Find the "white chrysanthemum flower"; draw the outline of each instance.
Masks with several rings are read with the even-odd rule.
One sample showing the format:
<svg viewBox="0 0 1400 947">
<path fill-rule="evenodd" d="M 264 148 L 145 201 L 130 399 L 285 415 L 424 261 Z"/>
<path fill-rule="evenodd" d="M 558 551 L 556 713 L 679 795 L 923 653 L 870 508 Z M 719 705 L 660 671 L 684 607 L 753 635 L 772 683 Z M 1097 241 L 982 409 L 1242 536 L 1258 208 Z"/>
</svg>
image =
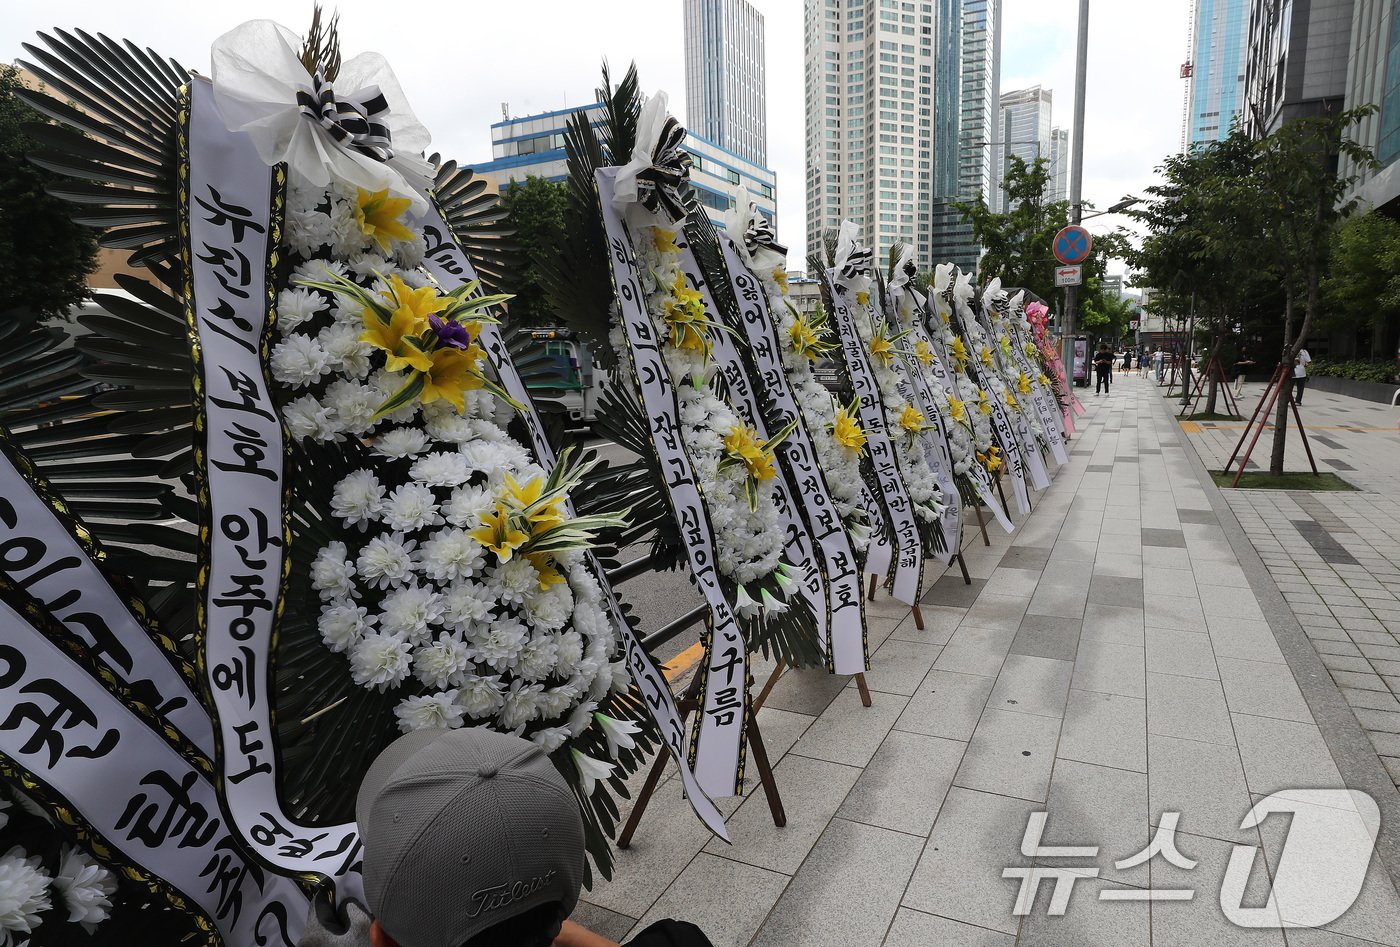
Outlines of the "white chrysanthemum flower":
<svg viewBox="0 0 1400 947">
<path fill-rule="evenodd" d="M 529 636 L 526 627 L 517 618 L 506 616 L 497 618 L 488 624 L 475 625 L 469 633 L 474 655 L 480 662 L 490 665 L 495 671 L 504 671 L 515 661 Z"/>
<path fill-rule="evenodd" d="M 601 599 L 601 588 L 596 578 L 589 569 L 580 562 L 571 566 L 568 572 L 569 585 L 579 600 L 592 603 L 598 603 Z"/>
<path fill-rule="evenodd" d="M 430 639 L 432 631 L 430 626 L 438 622 L 442 616 L 443 606 L 441 595 L 430 588 L 412 584 L 391 590 L 383 597 L 378 624 L 380 632 L 405 638 L 414 646 L 424 643 Z"/>
<path fill-rule="evenodd" d="M 359 301 L 347 296 L 337 296 L 332 305 L 332 317 L 334 324 L 352 327 L 363 333 L 365 326 L 364 318 L 365 308 Z M 340 264 L 343 270 L 344 265 Z"/>
<path fill-rule="evenodd" d="M 479 720 L 494 717 L 504 703 L 505 688 L 499 675 L 467 675 L 459 688 L 457 701 L 468 717 Z"/>
<path fill-rule="evenodd" d="M 389 372 L 380 368 L 370 374 L 366 383 L 381 395 L 381 404 L 392 398 L 409 380 L 409 374 L 405 372 Z M 392 423 L 407 424 L 414 421 L 423 405 L 416 399 L 410 399 L 403 407 L 384 416 L 385 420 Z M 405 453 L 386 453 L 385 456 L 407 456 L 421 451 L 424 447 L 417 447 Z M 425 447 L 428 439 L 415 424 L 411 429 L 421 438 Z"/>
<path fill-rule="evenodd" d="M 453 631 L 470 635 L 475 627 L 488 622 L 496 606 L 496 600 L 486 585 L 463 581 L 450 586 L 444 594 L 444 607 L 442 622 L 445 627 Z"/>
<path fill-rule="evenodd" d="M 309 438 L 316 441 L 332 440 L 337 434 L 337 427 L 332 410 L 323 404 L 310 394 L 306 394 L 283 406 L 282 415 L 292 439 L 299 441 Z"/>
<path fill-rule="evenodd" d="M 291 276 L 291 283 L 295 285 L 303 281 L 320 282 L 332 282 L 334 276 L 348 276 L 349 271 L 345 264 L 337 260 L 325 259 L 313 259 L 299 264 L 293 268 Z"/>
<path fill-rule="evenodd" d="M 79 849 L 65 845 L 61 853 L 58 873 L 53 877 L 53 887 L 61 896 L 68 911 L 68 921 L 80 924 L 89 934 L 93 933 L 97 925 L 108 918 L 112 907 L 111 897 L 117 890 L 117 881 L 113 873 L 95 862 Z"/>
<path fill-rule="evenodd" d="M 477 436 L 472 426 L 472 420 L 456 412 L 455 405 L 450 412 L 424 412 L 424 427 L 432 439 L 438 442 L 459 444 L 471 441 Z"/>
<path fill-rule="evenodd" d="M 277 324 L 279 329 L 285 333 L 294 329 L 315 317 L 327 308 L 326 300 L 316 291 L 302 286 L 282 290 L 278 295 L 277 306 Z"/>
<path fill-rule="evenodd" d="M 486 563 L 485 548 L 461 528 L 447 528 L 440 531 L 422 544 L 420 555 L 423 571 L 441 585 L 449 585 L 460 579 L 465 579 L 480 574 Z"/>
<path fill-rule="evenodd" d="M 434 285 L 432 278 L 417 268 L 417 263 L 410 264 L 401 259 L 399 261 L 404 268 L 400 272 L 401 277 L 407 285 L 416 289 Z M 398 243 L 395 248 L 404 247 L 404 243 Z M 410 259 L 413 254 L 411 250 L 406 256 Z M 421 253 L 418 260 L 421 262 Z M 397 251 L 395 257 L 399 257 Z"/>
<path fill-rule="evenodd" d="M 433 643 L 418 648 L 414 654 L 414 676 L 426 686 L 440 689 L 461 684 L 464 674 L 470 665 L 470 649 L 466 643 L 450 634 L 440 634 Z"/>
<path fill-rule="evenodd" d="M 416 564 L 413 553 L 417 545 L 416 541 L 407 540 L 399 533 L 375 536 L 363 547 L 356 561 L 356 568 L 361 580 L 372 588 L 383 589 L 404 585 L 413 574 Z"/>
<path fill-rule="evenodd" d="M 360 436 L 368 434 L 375 424 L 374 416 L 381 402 L 378 394 L 374 389 L 349 379 L 338 379 L 327 387 L 323 402 L 333 413 L 336 426 L 341 431 Z"/>
<path fill-rule="evenodd" d="M 371 371 L 370 359 L 373 349 L 369 344 L 361 340 L 362 331 L 358 326 L 334 323 L 317 334 L 317 340 L 325 354 L 328 369 L 354 379 L 364 379 Z"/>
<path fill-rule="evenodd" d="M 521 604 L 533 592 L 538 588 L 539 574 L 529 560 L 522 557 L 513 557 L 510 561 L 502 564 L 493 569 L 488 580 L 500 588 L 500 601 L 509 604 Z"/>
<path fill-rule="evenodd" d="M 575 705 L 581 695 L 580 689 L 568 683 L 546 690 L 540 694 L 540 717 L 546 719 L 562 717 Z"/>
<path fill-rule="evenodd" d="M 555 674 L 560 677 L 568 678 L 574 674 L 583 658 L 584 654 L 584 643 L 581 635 L 574 631 L 566 631 L 556 636 L 557 645 Z"/>
<path fill-rule="evenodd" d="M 440 693 L 406 698 L 394 709 L 401 731 L 406 733 L 425 728 L 456 729 L 464 725 L 463 711 L 457 704 L 458 690 L 449 690 Z"/>
<path fill-rule="evenodd" d="M 272 349 L 269 364 L 273 376 L 278 382 L 293 388 L 300 388 L 314 383 L 330 370 L 327 354 L 315 338 L 300 334 L 293 334 L 283 338 Z"/>
<path fill-rule="evenodd" d="M 370 239 L 364 232 L 348 203 L 337 202 L 327 220 L 327 240 L 335 257 L 346 258 L 361 253 L 369 247 Z"/>
<path fill-rule="evenodd" d="M 351 271 L 361 279 L 366 279 L 372 276 L 383 275 L 389 272 L 390 265 L 387 259 L 375 253 L 363 253 L 352 256 L 348 261 L 348 265 Z"/>
<path fill-rule="evenodd" d="M 367 607 L 345 602 L 337 602 L 323 607 L 318 622 L 318 629 L 327 648 L 336 653 L 344 652 L 355 645 L 369 629 L 373 621 L 368 615 Z"/>
<path fill-rule="evenodd" d="M 28 941 L 27 937 L 41 922 L 40 915 L 51 908 L 49 888 L 50 878 L 41 868 L 41 859 L 37 856 L 26 856 L 25 851 L 16 845 L 0 858 L 0 947 L 7 947 Z M 21 935 L 23 939 L 17 939 L 15 935 Z"/>
<path fill-rule="evenodd" d="M 567 724 L 567 728 L 573 737 L 579 737 L 594 724 L 593 714 L 599 704 L 593 700 L 584 700 L 574 707 Z"/>
<path fill-rule="evenodd" d="M 402 638 L 375 633 L 365 634 L 351 649 L 352 678 L 356 684 L 376 688 L 381 691 L 397 686 L 407 677 L 411 666 L 412 646 Z"/>
<path fill-rule="evenodd" d="M 573 617 L 574 627 L 589 637 L 594 638 L 607 634 L 610 629 L 608 618 L 605 612 L 596 603 L 579 600 L 576 604 Z"/>
<path fill-rule="evenodd" d="M 428 437 L 421 429 L 413 427 L 398 427 L 378 437 L 373 448 L 375 453 L 385 457 L 398 458 L 414 456 L 423 452 L 427 447 L 429 442 Z"/>
<path fill-rule="evenodd" d="M 554 671 L 557 656 L 558 644 L 553 635 L 541 635 L 525 641 L 510 669 L 519 677 L 528 681 L 540 681 L 549 677 Z"/>
<path fill-rule="evenodd" d="M 420 266 L 423 261 L 426 249 L 425 242 L 421 233 L 415 230 L 412 240 L 400 241 L 395 244 L 395 256 L 399 264 L 406 268 L 412 269 Z"/>
<path fill-rule="evenodd" d="M 531 623 L 536 629 L 544 631 L 556 631 L 564 627 L 568 622 L 573 610 L 573 595 L 567 583 L 557 583 L 544 590 L 538 589 L 538 584 L 528 595 L 526 601 L 526 613 Z"/>
<path fill-rule="evenodd" d="M 344 477 L 334 488 L 331 501 L 331 511 L 350 526 L 369 523 L 374 520 L 382 507 L 385 495 L 385 489 L 371 470 L 358 470 Z"/>
<path fill-rule="evenodd" d="M 297 174 L 291 172 L 289 176 L 287 194 L 287 207 L 289 213 L 303 213 L 321 208 L 322 204 L 328 204 L 328 198 L 325 188 L 313 185 Z"/>
<path fill-rule="evenodd" d="M 506 693 L 498 717 L 501 727 L 508 731 L 518 731 L 540 716 L 540 698 L 545 686 L 537 683 L 527 684 L 520 680 L 514 680 Z"/>
<path fill-rule="evenodd" d="M 625 693 L 631 687 L 632 679 L 631 670 L 622 659 L 611 663 L 611 691 L 615 694 Z"/>
<path fill-rule="evenodd" d="M 328 601 L 338 598 L 353 597 L 355 593 L 354 584 L 355 566 L 346 559 L 347 553 L 345 543 L 338 541 L 333 541 L 321 549 L 317 554 L 311 566 L 310 573 L 313 588 L 319 592 L 323 600 Z"/>
<path fill-rule="evenodd" d="M 495 505 L 495 498 L 491 492 L 483 488 L 471 486 L 463 486 L 454 490 L 444 507 L 446 521 L 458 527 L 474 527 L 478 525 L 482 514 L 493 512 Z"/>
<path fill-rule="evenodd" d="M 298 212 L 289 212 L 286 217 L 282 233 L 283 242 L 302 258 L 309 258 L 317 255 L 318 251 L 329 241 L 331 229 L 331 220 L 329 216 L 316 210 L 309 210 Z"/>
<path fill-rule="evenodd" d="M 384 502 L 380 516 L 392 529 L 406 533 L 443 523 L 444 519 L 438 511 L 435 497 L 429 487 L 416 483 L 406 483 L 396 488 Z"/>
<path fill-rule="evenodd" d="M 461 452 L 467 459 L 470 469 L 483 473 L 491 484 L 499 484 L 507 473 L 518 471 L 530 462 L 528 454 L 520 447 L 510 442 L 492 442 L 484 440 L 479 440 L 462 445 Z"/>
<path fill-rule="evenodd" d="M 456 487 L 466 482 L 471 475 L 466 458 L 459 453 L 438 451 L 428 454 L 417 460 L 410 469 L 410 476 L 417 482 L 431 486 L 446 487 Z"/>
<path fill-rule="evenodd" d="M 551 753 L 566 742 L 570 734 L 566 728 L 558 727 L 549 727 L 535 732 L 529 738 L 538 745 L 547 753 Z"/>
</svg>

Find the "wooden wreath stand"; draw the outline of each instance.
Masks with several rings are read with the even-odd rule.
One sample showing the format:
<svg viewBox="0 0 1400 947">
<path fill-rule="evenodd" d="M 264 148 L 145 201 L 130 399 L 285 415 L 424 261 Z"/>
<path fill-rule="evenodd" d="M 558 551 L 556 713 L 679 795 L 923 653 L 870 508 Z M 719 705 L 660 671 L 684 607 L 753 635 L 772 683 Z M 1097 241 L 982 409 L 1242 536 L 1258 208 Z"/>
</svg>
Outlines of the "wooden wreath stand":
<svg viewBox="0 0 1400 947">
<path fill-rule="evenodd" d="M 748 747 L 776 827 L 783 828 L 787 822 L 786 815 L 757 719 L 758 712 L 765 703 L 777 682 L 789 668 L 785 661 L 779 659 L 766 683 L 747 711 L 746 727 Z M 616 842 L 618 849 L 628 849 L 634 835 L 667 766 L 670 759 L 669 753 L 658 752 L 633 808 Z M 701 677 L 697 672 L 684 695 L 675 705 L 683 723 L 690 713 L 699 711 L 699 690 Z M 871 696 L 863 672 L 854 675 L 862 706 L 871 707 Z"/>
</svg>

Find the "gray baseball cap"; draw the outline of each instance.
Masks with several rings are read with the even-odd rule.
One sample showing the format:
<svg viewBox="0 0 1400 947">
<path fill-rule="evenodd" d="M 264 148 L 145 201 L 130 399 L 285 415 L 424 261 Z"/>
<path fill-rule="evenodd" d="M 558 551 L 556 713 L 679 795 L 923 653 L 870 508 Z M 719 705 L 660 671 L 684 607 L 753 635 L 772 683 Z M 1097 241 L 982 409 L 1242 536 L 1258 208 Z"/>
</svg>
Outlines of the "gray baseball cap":
<svg viewBox="0 0 1400 947">
<path fill-rule="evenodd" d="M 585 850 L 582 821 L 574 794 L 538 744 L 483 728 L 417 730 L 394 741 L 371 765 L 357 796 L 356 816 L 364 847 L 363 872 L 367 901 L 383 928 L 403 947 L 458 947 L 475 935 L 525 911 L 557 900 L 561 905 L 560 921 L 574 910 L 583 880 Z"/>
</svg>

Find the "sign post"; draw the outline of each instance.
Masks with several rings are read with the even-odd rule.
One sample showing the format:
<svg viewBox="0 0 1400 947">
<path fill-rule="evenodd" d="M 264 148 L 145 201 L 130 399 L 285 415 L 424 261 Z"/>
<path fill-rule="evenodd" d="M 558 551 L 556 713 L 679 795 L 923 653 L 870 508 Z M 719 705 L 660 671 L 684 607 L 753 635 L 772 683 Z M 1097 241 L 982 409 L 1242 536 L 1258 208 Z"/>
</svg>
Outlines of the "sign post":
<svg viewBox="0 0 1400 947">
<path fill-rule="evenodd" d="M 1078 286 L 1082 284 L 1082 266 L 1074 265 L 1057 267 L 1055 271 L 1055 287 Z"/>
</svg>

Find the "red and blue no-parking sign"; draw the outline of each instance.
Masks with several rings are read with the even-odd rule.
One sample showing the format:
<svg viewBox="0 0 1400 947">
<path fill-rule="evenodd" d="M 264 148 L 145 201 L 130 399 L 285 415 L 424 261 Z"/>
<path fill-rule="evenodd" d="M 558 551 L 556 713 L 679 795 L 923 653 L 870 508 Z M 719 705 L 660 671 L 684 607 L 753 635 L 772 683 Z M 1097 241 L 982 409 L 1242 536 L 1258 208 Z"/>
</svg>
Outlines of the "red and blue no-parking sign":
<svg viewBox="0 0 1400 947">
<path fill-rule="evenodd" d="M 1085 261 L 1090 254 L 1092 245 L 1092 236 L 1085 228 L 1075 225 L 1070 225 L 1059 231 L 1054 238 L 1052 246 L 1054 257 L 1063 265 L 1076 265 Z"/>
</svg>

